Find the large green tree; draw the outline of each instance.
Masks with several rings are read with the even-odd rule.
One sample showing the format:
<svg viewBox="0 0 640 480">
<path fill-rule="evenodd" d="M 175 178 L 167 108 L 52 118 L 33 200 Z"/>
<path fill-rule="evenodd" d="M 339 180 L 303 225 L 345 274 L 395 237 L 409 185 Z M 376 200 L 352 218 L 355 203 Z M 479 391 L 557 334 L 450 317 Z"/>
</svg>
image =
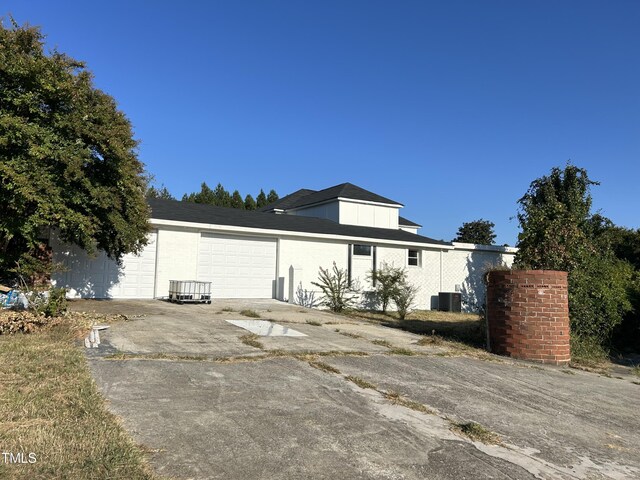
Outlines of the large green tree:
<svg viewBox="0 0 640 480">
<path fill-rule="evenodd" d="M 494 230 L 495 224 L 487 220 L 480 219 L 470 222 L 466 222 L 458 229 L 457 236 L 453 241 L 458 242 L 472 243 L 476 244 L 491 245 L 494 243 L 496 235 L 495 235 Z"/>
<path fill-rule="evenodd" d="M 586 170 L 569 164 L 563 169 L 553 168 L 550 174 L 534 181 L 527 192 L 519 201 L 518 219 L 522 230 L 518 239 L 519 250 L 515 260 L 517 267 L 524 268 L 562 270 L 569 272 L 569 303 L 572 331 L 578 337 L 588 337 L 602 344 L 606 344 L 614 327 L 620 323 L 625 313 L 631 309 L 628 286 L 633 280 L 633 268 L 628 262 L 616 257 L 610 241 L 604 241 L 599 231 L 599 223 L 591 212 L 592 201 L 590 187 L 599 184 L 589 178 Z"/>
<path fill-rule="evenodd" d="M 47 229 L 54 228 L 63 240 L 76 244 L 91 252 L 101 249 L 117 260 L 125 253 L 139 251 L 146 242 L 149 210 L 145 200 L 146 183 L 142 165 L 136 155 L 137 143 L 133 137 L 131 123 L 117 107 L 114 99 L 94 86 L 92 76 L 83 63 L 57 51 L 47 54 L 44 50 L 44 37 L 39 28 L 19 25 L 12 21 L 9 27 L 0 24 L 0 203 L 2 210 L 0 217 L 0 272 L 15 271 L 28 274 L 43 268 L 34 255 Z"/>
</svg>

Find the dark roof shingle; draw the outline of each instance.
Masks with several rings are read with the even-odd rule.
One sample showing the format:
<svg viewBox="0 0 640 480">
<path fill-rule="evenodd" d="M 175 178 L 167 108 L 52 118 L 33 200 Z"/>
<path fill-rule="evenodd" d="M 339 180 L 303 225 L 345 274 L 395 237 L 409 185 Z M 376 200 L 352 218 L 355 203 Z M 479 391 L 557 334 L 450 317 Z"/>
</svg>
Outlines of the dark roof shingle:
<svg viewBox="0 0 640 480">
<path fill-rule="evenodd" d="M 412 221 L 405 218 L 406 217 L 399 216 L 399 225 L 406 226 L 417 227 L 421 227 L 423 226 Z"/>
<path fill-rule="evenodd" d="M 159 199 L 149 199 L 149 204 L 152 211 L 151 218 L 158 219 L 208 224 L 223 225 L 297 232 L 336 235 L 342 236 L 346 239 L 357 237 L 416 243 L 440 245 L 451 245 L 451 243 L 437 240 L 400 230 L 340 224 L 326 219 L 293 215 L 268 213 L 255 211 L 248 211 L 187 202 Z"/>
</svg>

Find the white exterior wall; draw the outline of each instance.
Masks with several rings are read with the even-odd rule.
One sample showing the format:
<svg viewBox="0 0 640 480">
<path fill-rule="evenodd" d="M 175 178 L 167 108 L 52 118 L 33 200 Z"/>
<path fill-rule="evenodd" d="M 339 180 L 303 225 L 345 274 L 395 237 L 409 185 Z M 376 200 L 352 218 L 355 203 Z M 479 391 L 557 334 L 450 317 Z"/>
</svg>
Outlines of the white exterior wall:
<svg viewBox="0 0 640 480">
<path fill-rule="evenodd" d="M 163 227 L 158 230 L 157 252 L 155 297 L 167 297 L 169 293 L 169 280 L 196 280 L 197 274 L 197 259 L 199 247 L 200 234 L 197 230 L 173 229 Z"/>
<path fill-rule="evenodd" d="M 454 243 L 455 249 L 443 252 L 442 263 L 442 285 L 440 291 L 447 292 L 461 291 L 462 295 L 462 306 L 464 311 L 476 311 L 483 306 L 486 294 L 484 280 L 484 274 L 493 267 L 512 267 L 516 249 L 508 247 L 507 248 L 476 245 L 470 244 Z"/>
<path fill-rule="evenodd" d="M 340 200 L 339 203 L 339 223 L 346 224 L 393 229 L 397 230 L 399 227 L 398 221 L 399 213 L 399 207 L 392 207 Z"/>
<path fill-rule="evenodd" d="M 123 255 L 121 265 L 108 257 L 104 251 L 97 252 L 94 256 L 90 256 L 87 252 L 76 245 L 70 245 L 62 243 L 54 232 L 49 239 L 53 254 L 53 262 L 61 267 L 58 271 L 53 272 L 51 282 L 53 286 L 66 288 L 68 298 L 153 298 L 154 292 L 157 234 L 153 230 L 148 237 L 148 243 L 138 255 L 132 253 Z"/>
<path fill-rule="evenodd" d="M 421 250 L 420 257 L 421 262 L 419 266 L 410 266 L 407 264 L 408 248 L 400 248 L 378 247 L 378 264 L 377 268 L 381 268 L 383 263 L 396 267 L 406 268 L 408 281 L 419 288 L 416 298 L 416 308 L 421 309 L 432 309 L 432 296 L 437 296 L 439 291 L 440 277 L 440 250 L 429 249 Z"/>
<path fill-rule="evenodd" d="M 408 226 L 404 225 L 400 225 L 399 228 L 401 230 L 409 232 L 409 233 L 418 234 L 419 227 Z"/>
<path fill-rule="evenodd" d="M 319 267 L 332 269 L 334 260 L 338 268 L 346 270 L 348 259 L 348 242 L 338 243 L 334 241 L 322 241 L 315 239 L 304 240 L 302 239 L 280 238 L 278 248 L 279 253 L 278 270 L 278 290 L 277 299 L 291 301 L 292 292 L 295 299 L 295 293 L 301 281 L 303 289 L 315 292 L 316 299 L 320 298 L 320 290 L 310 283 L 318 280 Z"/>
<path fill-rule="evenodd" d="M 335 222 L 339 222 L 339 206 L 337 200 L 336 202 L 332 202 L 300 209 L 289 211 L 288 214 L 328 219 Z"/>
</svg>

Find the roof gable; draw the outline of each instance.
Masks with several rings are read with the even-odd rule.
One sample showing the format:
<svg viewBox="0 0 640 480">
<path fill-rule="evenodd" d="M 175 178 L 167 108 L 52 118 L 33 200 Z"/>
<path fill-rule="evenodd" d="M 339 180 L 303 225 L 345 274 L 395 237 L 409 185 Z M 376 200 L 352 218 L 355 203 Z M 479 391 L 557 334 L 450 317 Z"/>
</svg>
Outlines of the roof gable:
<svg viewBox="0 0 640 480">
<path fill-rule="evenodd" d="M 394 205 L 404 206 L 397 201 L 386 198 L 357 186 L 350 183 L 344 183 L 302 196 L 296 201 L 287 207 L 290 208 L 297 208 L 327 201 L 339 198 L 343 198 Z"/>
</svg>

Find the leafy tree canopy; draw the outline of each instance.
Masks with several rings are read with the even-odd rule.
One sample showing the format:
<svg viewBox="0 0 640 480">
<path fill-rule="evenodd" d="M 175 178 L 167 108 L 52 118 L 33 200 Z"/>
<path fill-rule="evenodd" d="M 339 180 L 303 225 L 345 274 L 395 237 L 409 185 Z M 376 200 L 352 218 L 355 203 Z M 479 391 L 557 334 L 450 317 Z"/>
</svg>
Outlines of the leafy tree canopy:
<svg viewBox="0 0 640 480">
<path fill-rule="evenodd" d="M 141 163 L 138 159 L 130 121 L 117 108 L 115 99 L 94 87 L 92 76 L 83 63 L 57 51 L 50 54 L 43 52 L 44 36 L 37 27 L 21 26 L 12 21 L 12 27 L 0 26 L 0 202 L 3 210 L 0 219 L 0 271 L 13 270 L 27 275 L 44 268 L 33 253 L 47 228 L 56 228 L 62 240 L 77 244 L 90 252 L 101 249 L 117 260 L 125 253 L 139 251 L 146 242 L 149 212 L 145 199 L 146 184 Z"/>
<path fill-rule="evenodd" d="M 626 261 L 616 256 L 613 238 L 618 238 L 619 231 L 603 217 L 591 213 L 592 198 L 589 187 L 599 184 L 589 178 L 586 170 L 569 164 L 563 169 L 553 168 L 550 174 L 534 181 L 525 195 L 519 200 L 520 208 L 518 217 L 522 231 L 517 242 L 519 249 L 515 261 L 517 268 L 551 269 L 569 271 L 569 305 L 572 331 L 577 338 L 584 337 L 594 339 L 601 344 L 607 343 L 614 328 L 632 308 L 628 287 L 633 284 L 634 274 L 632 266 Z"/>
<path fill-rule="evenodd" d="M 458 229 L 457 236 L 453 241 L 456 242 L 472 243 L 476 244 L 491 245 L 494 243 L 496 235 L 495 235 L 494 230 L 495 224 L 487 220 L 480 219 L 470 222 L 466 222 Z"/>
</svg>

